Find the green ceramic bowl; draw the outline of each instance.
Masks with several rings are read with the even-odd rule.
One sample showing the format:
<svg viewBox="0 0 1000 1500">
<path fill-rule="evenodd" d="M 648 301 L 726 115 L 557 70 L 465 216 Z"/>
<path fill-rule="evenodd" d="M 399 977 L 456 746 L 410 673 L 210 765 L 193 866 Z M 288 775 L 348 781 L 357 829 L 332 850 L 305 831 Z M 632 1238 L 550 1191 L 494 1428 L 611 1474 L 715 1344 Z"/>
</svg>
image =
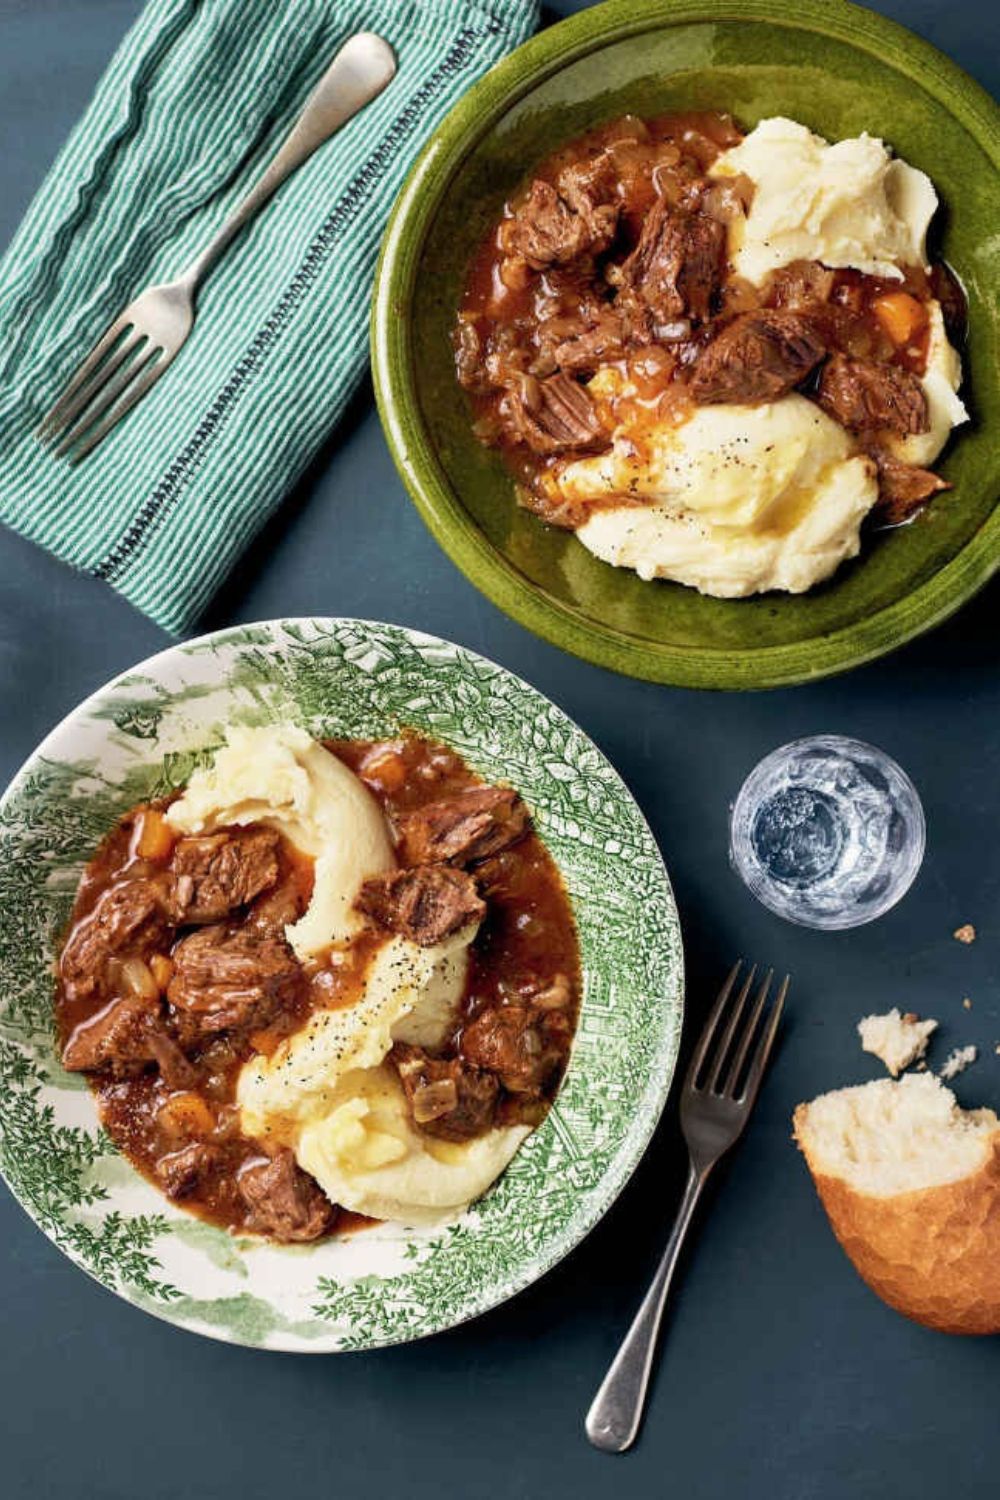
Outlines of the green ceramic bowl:
<svg viewBox="0 0 1000 1500">
<path fill-rule="evenodd" d="M 884 653 L 942 620 L 983 585 L 1000 560 L 1000 452 L 994 436 L 1000 416 L 1000 112 L 989 96 L 941 54 L 903 29 L 844 0 L 612 0 L 544 32 L 495 68 L 453 109 L 414 167 L 387 230 L 372 313 L 375 381 L 383 422 L 399 471 L 431 531 L 465 574 L 499 606 L 538 634 L 594 662 L 632 675 L 686 686 L 752 688 L 793 683 L 841 671 Z M 469 259 L 508 194 L 542 156 L 595 124 L 623 114 L 712 107 L 730 110 L 747 128 L 766 115 L 788 114 L 832 139 L 868 130 L 932 177 L 941 198 L 940 249 L 967 286 L 970 315 L 964 395 L 974 420 L 955 437 L 939 469 L 955 487 L 908 527 L 869 536 L 860 558 L 806 596 L 768 595 L 745 601 L 714 601 L 673 583 L 645 583 L 592 557 L 572 535 L 549 528 L 516 506 L 512 484 L 500 461 L 473 438 L 467 404 L 455 381 L 449 335 Z"/>
</svg>

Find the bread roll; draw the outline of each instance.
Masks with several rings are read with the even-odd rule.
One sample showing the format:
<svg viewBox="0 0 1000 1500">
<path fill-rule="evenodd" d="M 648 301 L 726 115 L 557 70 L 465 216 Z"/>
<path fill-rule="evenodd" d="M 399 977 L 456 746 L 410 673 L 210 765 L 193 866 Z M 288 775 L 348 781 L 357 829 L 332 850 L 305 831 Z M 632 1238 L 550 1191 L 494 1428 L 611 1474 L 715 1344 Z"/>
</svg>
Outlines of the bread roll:
<svg viewBox="0 0 1000 1500">
<path fill-rule="evenodd" d="M 837 1238 L 864 1280 L 885 1302 L 915 1321 L 949 1333 L 986 1334 L 1000 1332 L 1000 1121 L 991 1109 L 961 1110 L 950 1090 L 930 1073 L 877 1081 L 829 1093 L 797 1108 L 794 1118 L 795 1135 Z"/>
</svg>

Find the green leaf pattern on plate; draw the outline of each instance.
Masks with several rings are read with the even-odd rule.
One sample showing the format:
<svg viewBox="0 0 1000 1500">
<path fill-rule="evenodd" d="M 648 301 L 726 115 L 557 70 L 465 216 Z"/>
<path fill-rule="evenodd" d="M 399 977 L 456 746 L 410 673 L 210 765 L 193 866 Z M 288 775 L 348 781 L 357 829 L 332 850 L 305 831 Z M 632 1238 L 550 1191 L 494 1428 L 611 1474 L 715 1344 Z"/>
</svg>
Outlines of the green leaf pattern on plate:
<svg viewBox="0 0 1000 1500">
<path fill-rule="evenodd" d="M 15 1194 L 51 1238 L 104 1285 L 174 1322 L 238 1342 L 292 1349 L 364 1349 L 437 1331 L 485 1310 L 535 1279 L 578 1242 L 614 1199 L 641 1154 L 666 1096 L 680 1032 L 683 972 L 680 933 L 661 857 L 641 814 L 615 771 L 576 725 L 525 683 L 494 664 L 449 643 L 391 626 L 358 621 L 304 620 L 239 628 L 176 647 L 108 686 L 61 724 L 15 781 L 0 807 L 0 1163 Z M 409 726 L 447 741 L 485 776 L 518 786 L 564 875 L 578 920 L 586 979 L 584 1004 L 570 1067 L 556 1106 L 489 1194 L 453 1225 L 415 1230 L 392 1224 L 311 1247 L 279 1248 L 197 1224 L 128 1168 L 97 1124 L 91 1096 L 58 1065 L 52 1029 L 52 960 L 82 865 L 118 814 L 135 801 L 182 785 L 219 743 L 227 724 L 290 720 L 318 735 L 383 736 Z"/>
</svg>

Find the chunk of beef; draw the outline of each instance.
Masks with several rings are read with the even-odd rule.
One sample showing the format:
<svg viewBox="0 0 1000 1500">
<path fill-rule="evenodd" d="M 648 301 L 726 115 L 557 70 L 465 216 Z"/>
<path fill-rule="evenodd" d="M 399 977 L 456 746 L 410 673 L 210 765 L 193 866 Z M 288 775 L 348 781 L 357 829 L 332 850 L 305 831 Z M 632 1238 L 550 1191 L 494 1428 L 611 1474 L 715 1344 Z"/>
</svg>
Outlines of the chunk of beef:
<svg viewBox="0 0 1000 1500">
<path fill-rule="evenodd" d="M 106 990 L 109 959 L 130 954 L 139 955 L 150 952 L 164 939 L 166 928 L 162 907 L 162 889 L 156 882 L 147 878 L 123 879 L 102 893 L 90 914 L 74 926 L 60 959 L 60 973 L 68 999 L 85 998 Z"/>
<path fill-rule="evenodd" d="M 565 203 L 553 185 L 541 179 L 535 179 L 526 199 L 519 205 L 512 218 L 501 230 L 501 242 L 509 264 L 518 261 L 536 271 L 553 264 L 566 264 L 589 252 L 591 237 L 586 222 Z"/>
<path fill-rule="evenodd" d="M 115 1076 L 123 1076 L 143 1070 L 154 1060 L 152 1037 L 161 1028 L 159 1004 L 134 997 L 114 999 L 95 1015 L 77 1025 L 70 1034 L 62 1053 L 63 1066 L 69 1071 L 109 1071 Z"/>
<path fill-rule="evenodd" d="M 238 1175 L 238 1189 L 248 1209 L 247 1228 L 286 1242 L 303 1242 L 317 1239 L 332 1227 L 335 1210 L 314 1180 L 298 1166 L 291 1150 L 284 1149 L 268 1161 L 246 1167 Z"/>
<path fill-rule="evenodd" d="M 177 924 L 218 922 L 276 884 L 279 874 L 279 835 L 273 830 L 260 825 L 200 836 L 182 838 L 175 847 L 170 865 L 171 882 L 168 895 L 168 909 L 171 920 Z"/>
<path fill-rule="evenodd" d="M 590 324 L 579 319 L 575 326 L 566 327 L 567 319 L 560 320 L 564 326 L 548 329 L 544 323 L 539 328 L 539 343 L 550 352 L 553 364 L 565 373 L 592 375 L 600 365 L 623 357 L 633 339 L 625 320 L 619 313 L 609 308 L 600 312 Z"/>
<path fill-rule="evenodd" d="M 484 1010 L 463 1029 L 460 1041 L 460 1053 L 473 1066 L 496 1073 L 507 1090 L 513 1093 L 540 1093 L 561 1062 L 569 1032 L 568 1018 L 558 1011 L 546 1011 L 530 1005 L 493 1005 Z"/>
<path fill-rule="evenodd" d="M 554 265 L 567 265 L 584 257 L 601 253 L 609 247 L 616 231 L 621 206 L 614 194 L 614 180 L 609 159 L 600 157 L 591 162 L 578 163 L 561 172 L 556 186 L 537 178 L 525 199 L 502 229 L 502 246 L 509 261 L 520 261 L 535 271 Z"/>
<path fill-rule="evenodd" d="M 777 270 L 771 275 L 768 286 L 767 301 L 771 307 L 805 310 L 827 303 L 834 288 L 836 277 L 834 272 L 818 261 L 798 260 Z"/>
<path fill-rule="evenodd" d="M 609 301 L 606 286 L 594 279 L 593 271 L 570 267 L 546 271 L 543 285 L 535 299 L 536 318 L 528 326 L 518 319 L 517 326 L 532 337 L 528 363 L 523 369 L 540 379 L 561 369 L 567 374 L 594 368 L 601 360 L 621 357 L 634 344 L 648 343 L 654 334 L 649 310 L 634 300 L 628 307 Z"/>
<path fill-rule="evenodd" d="M 558 312 L 542 320 L 537 329 L 537 352 L 529 367 L 531 374 L 544 376 L 558 369 L 567 374 L 590 376 L 601 365 L 625 357 L 630 351 L 644 347 L 653 342 L 655 335 L 654 320 L 650 310 L 636 299 L 620 297 L 614 304 L 587 299 L 571 312 Z"/>
<path fill-rule="evenodd" d="M 777 400 L 805 380 L 825 354 L 825 347 L 816 327 L 803 315 L 789 311 L 775 310 L 740 315 L 722 329 L 703 350 L 694 364 L 690 387 L 694 399 L 701 404 L 742 403 Z"/>
<path fill-rule="evenodd" d="M 161 1076 L 170 1088 L 178 1090 L 192 1089 L 198 1081 L 198 1070 L 185 1055 L 178 1043 L 162 1026 L 156 1026 L 151 1032 L 149 1038 L 149 1051 L 159 1070 Z"/>
<path fill-rule="evenodd" d="M 400 819 L 398 828 L 402 858 L 408 865 L 443 862 L 466 864 L 485 859 L 514 843 L 528 831 L 529 813 L 516 792 L 508 788 L 486 786 L 473 788 L 422 806 Z"/>
<path fill-rule="evenodd" d="M 486 1132 L 492 1125 L 499 1092 L 499 1083 L 496 1075 L 471 1066 L 461 1058 L 433 1059 L 420 1047 L 396 1043 L 390 1056 L 397 1069 L 415 1125 L 428 1133 L 450 1141 L 464 1141 Z"/>
<path fill-rule="evenodd" d="M 466 872 L 442 865 L 422 865 L 366 880 L 357 899 L 357 906 L 384 927 L 409 938 L 421 946 L 433 946 L 471 923 L 482 921 L 486 908 L 477 892 L 474 880 Z"/>
<path fill-rule="evenodd" d="M 647 306 L 658 321 L 665 324 L 683 317 L 704 322 L 710 315 L 713 299 L 722 279 L 725 229 L 722 223 L 700 212 L 684 213 L 673 207 L 666 198 L 659 198 L 645 217 L 639 240 L 634 250 L 618 269 L 615 279 L 626 296 L 634 296 Z"/>
<path fill-rule="evenodd" d="M 162 1157 L 156 1163 L 155 1173 L 167 1196 L 175 1200 L 188 1196 L 198 1184 L 219 1162 L 220 1154 L 217 1148 L 201 1142 L 192 1142 L 183 1148 Z"/>
<path fill-rule="evenodd" d="M 307 903 L 297 882 L 291 878 L 282 882 L 271 891 L 257 898 L 250 908 L 249 921 L 256 928 L 264 932 L 282 935 L 286 927 L 297 922 L 304 913 Z"/>
<path fill-rule="evenodd" d="M 192 1088 L 198 1079 L 197 1070 L 183 1053 L 177 1041 L 167 1030 L 159 1002 L 132 996 L 115 999 L 98 1013 L 76 1026 L 67 1041 L 63 1054 L 63 1063 L 68 1071 L 106 1071 L 117 1077 L 132 1075 L 155 1063 L 169 1087 L 176 1089 Z"/>
<path fill-rule="evenodd" d="M 897 366 L 883 364 L 834 353 L 823 368 L 817 398 L 824 410 L 844 427 L 856 432 L 888 431 L 905 437 L 926 432 L 929 427 L 929 415 L 926 395 L 918 378 L 909 371 Z"/>
<path fill-rule="evenodd" d="M 540 380 L 530 375 L 519 375 L 508 386 L 503 409 L 514 437 L 542 455 L 584 450 L 607 439 L 592 399 L 584 387 L 561 372 Z"/>
<path fill-rule="evenodd" d="M 557 179 L 557 188 L 562 198 L 585 223 L 591 236 L 593 253 L 599 253 L 608 247 L 615 233 L 621 209 L 621 202 L 617 195 L 617 177 L 612 157 L 606 152 L 600 152 L 594 157 L 573 163 L 562 170 Z"/>
<path fill-rule="evenodd" d="M 896 459 L 880 451 L 874 451 L 873 456 L 878 467 L 879 489 L 878 508 L 883 520 L 891 524 L 900 524 L 906 520 L 933 495 L 950 487 L 947 482 L 931 471 Z"/>
<path fill-rule="evenodd" d="M 290 947 L 282 938 L 244 928 L 229 932 L 224 926 L 211 926 L 190 935 L 179 943 L 173 953 L 174 971 L 166 996 L 176 1011 L 176 1025 L 182 1045 L 189 1046 L 214 1033 L 234 1027 L 264 1026 L 296 999 L 303 973 Z"/>
</svg>

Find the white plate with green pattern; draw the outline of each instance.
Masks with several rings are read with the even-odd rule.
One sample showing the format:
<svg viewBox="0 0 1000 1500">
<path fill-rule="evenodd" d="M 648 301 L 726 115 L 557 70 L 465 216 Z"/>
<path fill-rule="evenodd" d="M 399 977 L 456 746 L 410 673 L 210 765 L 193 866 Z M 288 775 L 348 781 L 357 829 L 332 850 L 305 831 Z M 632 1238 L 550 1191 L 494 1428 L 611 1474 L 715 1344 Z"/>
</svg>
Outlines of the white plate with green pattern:
<svg viewBox="0 0 1000 1500">
<path fill-rule="evenodd" d="M 576 1245 L 607 1210 L 637 1164 L 662 1111 L 675 1063 L 683 1011 L 683 958 L 678 919 L 666 871 L 648 826 L 620 777 L 581 730 L 528 684 L 486 659 L 445 641 L 389 625 L 342 619 L 305 619 L 239 627 L 168 649 L 99 691 L 59 724 L 18 774 L 0 806 L 0 1164 L 13 1193 L 50 1239 L 102 1284 L 150 1313 L 197 1332 L 246 1345 L 310 1352 L 366 1349 L 432 1334 L 481 1313 L 532 1283 Z M 181 786 L 230 724 L 296 721 L 315 736 L 382 737 L 409 726 L 451 744 L 486 780 L 506 779 L 521 791 L 565 879 L 579 927 L 585 994 L 570 1066 L 554 1107 L 489 1193 L 452 1225 L 416 1230 L 389 1223 L 346 1237 L 293 1248 L 233 1237 L 175 1207 L 134 1171 L 100 1130 L 84 1080 L 62 1071 L 53 1041 L 51 965 L 82 867 L 117 816 L 133 803 Z"/>
</svg>

